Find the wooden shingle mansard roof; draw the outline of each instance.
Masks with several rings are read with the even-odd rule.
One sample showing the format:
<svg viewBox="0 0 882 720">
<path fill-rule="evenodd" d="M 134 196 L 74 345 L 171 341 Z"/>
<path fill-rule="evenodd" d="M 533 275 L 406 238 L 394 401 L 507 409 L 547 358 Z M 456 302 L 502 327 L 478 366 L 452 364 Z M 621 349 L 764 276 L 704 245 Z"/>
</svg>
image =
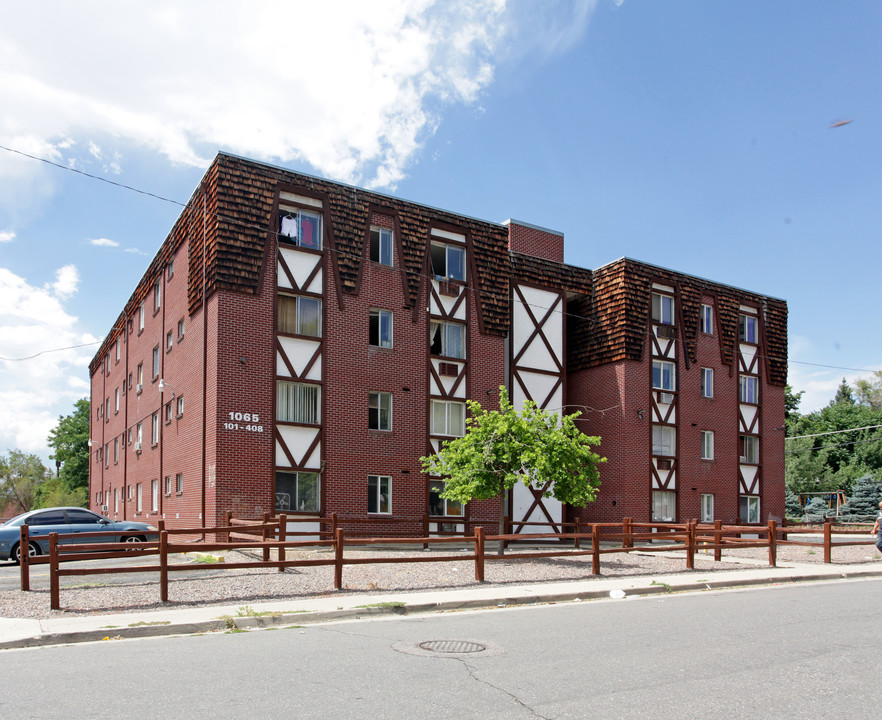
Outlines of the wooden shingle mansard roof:
<svg viewBox="0 0 882 720">
<path fill-rule="evenodd" d="M 261 266 L 273 237 L 279 190 L 320 197 L 325 201 L 328 244 L 340 298 L 358 293 L 367 226 L 372 210 L 395 216 L 400 227 L 407 304 L 416 308 L 428 270 L 426 254 L 431 228 L 438 227 L 466 234 L 471 248 L 470 267 L 477 278 L 477 302 L 482 333 L 503 337 L 509 330 L 510 278 L 565 290 L 567 294 L 568 364 L 570 371 L 618 360 L 640 360 L 644 350 L 652 282 L 677 288 L 687 358 L 695 361 L 695 339 L 702 295 L 715 296 L 719 315 L 720 347 L 723 360 L 731 366 L 736 348 L 738 307 L 746 303 L 759 307 L 768 355 L 769 382 L 780 385 L 786 384 L 786 303 L 624 258 L 594 272 L 509 251 L 507 226 L 475 219 L 222 153 L 217 156 L 145 273 L 89 367 L 92 374 L 141 303 L 146 301 L 154 283 L 185 240 L 189 239 L 188 299 L 190 314 L 198 309 L 204 297 L 223 290 L 253 294 L 260 292 Z"/>
</svg>

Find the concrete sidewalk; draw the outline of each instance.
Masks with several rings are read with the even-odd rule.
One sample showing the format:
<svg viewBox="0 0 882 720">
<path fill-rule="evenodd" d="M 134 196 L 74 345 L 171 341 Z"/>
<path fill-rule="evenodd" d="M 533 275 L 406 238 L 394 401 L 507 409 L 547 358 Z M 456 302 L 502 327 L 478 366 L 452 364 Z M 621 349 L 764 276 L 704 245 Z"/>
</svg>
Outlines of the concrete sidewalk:
<svg viewBox="0 0 882 720">
<path fill-rule="evenodd" d="M 788 563 L 777 567 L 759 566 L 703 574 L 699 571 L 655 576 L 635 576 L 549 583 L 531 583 L 505 587 L 493 586 L 459 589 L 360 595 L 341 595 L 230 606 L 215 605 L 182 609 L 171 608 L 141 613 L 62 617 L 46 619 L 0 619 L 0 649 L 20 648 L 115 639 L 291 626 L 392 614 L 407 614 L 611 598 L 621 598 L 687 591 L 710 590 L 828 580 L 854 580 L 882 577 L 882 566 L 875 564 L 836 565 Z M 744 560 L 747 566 L 755 562 Z"/>
</svg>

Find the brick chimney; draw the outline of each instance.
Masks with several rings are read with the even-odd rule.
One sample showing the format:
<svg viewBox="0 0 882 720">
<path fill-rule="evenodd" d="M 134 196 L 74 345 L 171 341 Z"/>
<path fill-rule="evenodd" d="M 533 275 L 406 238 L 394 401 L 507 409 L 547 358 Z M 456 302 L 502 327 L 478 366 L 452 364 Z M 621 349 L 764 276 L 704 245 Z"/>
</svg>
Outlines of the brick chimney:
<svg viewBox="0 0 882 720">
<path fill-rule="evenodd" d="M 509 251 L 562 263 L 564 259 L 564 233 L 510 219 L 502 223 L 508 226 L 509 232 Z"/>
</svg>

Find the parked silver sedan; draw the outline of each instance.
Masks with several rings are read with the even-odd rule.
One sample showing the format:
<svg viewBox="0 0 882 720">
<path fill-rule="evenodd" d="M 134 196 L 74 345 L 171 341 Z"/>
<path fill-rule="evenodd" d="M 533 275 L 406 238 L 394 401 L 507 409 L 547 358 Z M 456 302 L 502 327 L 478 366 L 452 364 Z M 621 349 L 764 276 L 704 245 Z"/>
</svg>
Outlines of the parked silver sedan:
<svg viewBox="0 0 882 720">
<path fill-rule="evenodd" d="M 0 526 L 0 560 L 12 560 L 17 563 L 20 558 L 20 529 L 23 524 L 27 524 L 30 539 L 28 551 L 31 556 L 49 553 L 49 534 L 55 532 L 62 534 L 102 531 L 112 532 L 113 534 L 88 539 L 89 542 L 124 542 L 147 541 L 150 532 L 155 532 L 156 528 L 145 523 L 126 521 L 116 522 L 81 507 L 55 507 L 29 511 L 7 521 Z M 65 543 L 74 543 L 74 538 L 59 541 Z"/>
</svg>

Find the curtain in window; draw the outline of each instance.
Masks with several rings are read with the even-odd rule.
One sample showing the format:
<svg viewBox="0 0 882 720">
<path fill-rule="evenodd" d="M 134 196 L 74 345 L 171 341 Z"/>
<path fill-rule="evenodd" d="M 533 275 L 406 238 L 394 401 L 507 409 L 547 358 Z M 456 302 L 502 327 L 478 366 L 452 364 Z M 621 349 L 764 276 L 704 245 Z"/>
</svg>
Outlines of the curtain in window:
<svg viewBox="0 0 882 720">
<path fill-rule="evenodd" d="M 320 422 L 320 386 L 280 381 L 277 384 L 277 409 L 276 420 L 284 422 L 294 422 L 310 424 L 316 424 Z"/>
</svg>

